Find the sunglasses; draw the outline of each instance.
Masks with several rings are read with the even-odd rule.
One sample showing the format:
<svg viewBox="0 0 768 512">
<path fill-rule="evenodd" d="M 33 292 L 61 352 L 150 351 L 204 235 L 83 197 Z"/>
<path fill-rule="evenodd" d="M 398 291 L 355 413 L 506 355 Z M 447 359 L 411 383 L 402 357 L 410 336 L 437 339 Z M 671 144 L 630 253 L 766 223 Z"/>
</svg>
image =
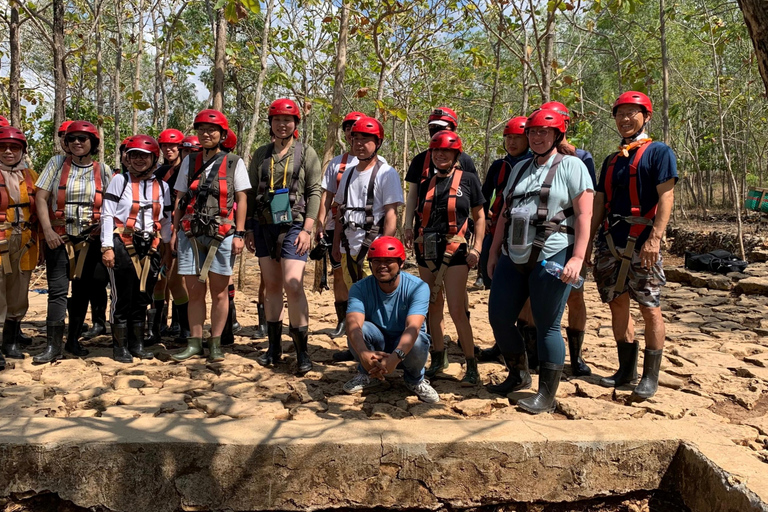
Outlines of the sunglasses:
<svg viewBox="0 0 768 512">
<path fill-rule="evenodd" d="M 79 143 L 83 143 L 90 139 L 90 137 L 86 135 L 69 135 L 65 137 L 65 141 L 68 143 L 79 142 Z"/>
<path fill-rule="evenodd" d="M 14 152 L 22 150 L 22 146 L 18 144 L 10 143 L 6 143 L 4 144 L 0 144 L 0 153 L 2 153 L 10 150 L 10 151 Z"/>
</svg>

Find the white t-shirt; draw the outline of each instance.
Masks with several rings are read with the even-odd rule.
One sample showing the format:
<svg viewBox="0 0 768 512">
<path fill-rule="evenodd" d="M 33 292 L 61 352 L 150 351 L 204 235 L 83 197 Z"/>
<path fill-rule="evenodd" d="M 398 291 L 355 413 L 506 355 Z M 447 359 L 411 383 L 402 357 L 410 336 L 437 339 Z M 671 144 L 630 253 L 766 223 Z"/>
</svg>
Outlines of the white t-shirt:
<svg viewBox="0 0 768 512">
<path fill-rule="evenodd" d="M 113 231 L 115 227 L 115 220 L 119 220 L 124 225 L 128 218 L 133 205 L 133 177 L 128 174 L 119 174 L 112 179 L 106 192 L 103 204 L 101 220 L 102 228 L 100 237 L 103 247 L 113 247 Z M 151 206 L 153 202 L 153 190 L 155 186 L 159 187 L 160 217 L 160 233 L 163 242 L 168 243 L 171 238 L 171 217 L 172 209 L 169 188 L 166 183 L 158 179 L 147 179 L 139 182 L 139 204 L 142 209 L 137 216 L 135 230 L 153 232 L 154 228 L 153 214 Z"/>
<path fill-rule="evenodd" d="M 337 191 L 337 175 L 340 171 L 343 172 L 349 167 L 356 166 L 358 162 L 357 158 L 347 153 L 333 158 L 329 163 L 323 175 L 321 185 L 322 189 L 334 197 Z M 333 213 L 330 209 L 327 213 L 327 217 L 325 225 L 325 231 L 333 231 L 335 227 L 335 221 Z M 343 161 L 345 168 L 341 169 Z M 346 162 L 343 160 L 346 155 Z"/>
<path fill-rule="evenodd" d="M 374 223 L 378 223 L 384 215 L 386 205 L 403 205 L 404 199 L 400 177 L 396 169 L 389 165 L 382 157 L 378 157 L 379 168 L 374 185 L 374 196 L 373 209 Z M 366 203 L 369 182 L 373 168 L 363 172 L 357 172 L 357 166 L 348 167 L 340 182 L 339 189 L 336 193 L 335 202 L 341 204 L 345 202 L 344 186 L 349 178 L 349 187 L 347 208 L 364 208 Z M 351 251 L 355 256 L 359 251 L 366 234 L 362 227 L 356 228 L 348 227 L 345 231 Z M 365 211 L 346 211 L 345 220 L 362 226 L 365 221 Z M 341 253 L 347 253 L 342 244 Z"/>
<path fill-rule="evenodd" d="M 241 158 L 236 165 L 234 176 L 234 184 L 235 192 L 245 191 L 251 188 L 248 173 L 244 163 Z M 187 193 L 188 187 L 188 175 L 191 158 L 187 157 L 182 162 L 174 188 L 177 191 L 181 194 Z M 213 166 L 209 166 L 201 175 L 201 181 L 206 179 Z M 189 156 L 194 158 L 194 154 Z M 218 172 L 218 166 L 215 171 Z"/>
</svg>

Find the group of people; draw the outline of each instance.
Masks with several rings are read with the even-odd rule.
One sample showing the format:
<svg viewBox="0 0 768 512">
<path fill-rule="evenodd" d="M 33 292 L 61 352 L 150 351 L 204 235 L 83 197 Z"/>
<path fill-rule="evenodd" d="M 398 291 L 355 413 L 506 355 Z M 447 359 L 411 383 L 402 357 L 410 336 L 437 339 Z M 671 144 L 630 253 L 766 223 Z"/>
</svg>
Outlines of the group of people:
<svg viewBox="0 0 768 512">
<path fill-rule="evenodd" d="M 268 109 L 271 142 L 256 149 L 248 167 L 232 151 L 236 138 L 224 114 L 207 108 L 194 117 L 195 138 L 173 129 L 163 131 L 156 140 L 145 134 L 126 138 L 120 147 L 122 168 L 117 174 L 93 159 L 100 143 L 97 127 L 85 121 L 68 122 L 58 130 L 64 155 L 53 157 L 39 176 L 25 164 L 26 139 L 20 130 L 6 125 L 0 129 L 0 282 L 4 287 L 2 353 L 9 358 L 24 358 L 20 324 L 26 312 L 30 272 L 45 258 L 48 282 L 47 347 L 33 362 L 54 362 L 66 352 L 79 357 L 89 353 L 80 343 L 89 301 L 95 323 L 90 335 L 103 334 L 98 312 L 106 309 L 106 285 L 111 287 L 110 323 L 115 361 L 154 357 L 146 347 L 168 334 L 166 297 L 172 294 L 174 323 L 187 348 L 172 356 L 176 362 L 203 355 L 207 347 L 209 362 L 223 361 L 222 345 L 233 342 L 237 324 L 231 277 L 236 256 L 245 248 L 257 255 L 261 272 L 258 334 L 268 338 L 268 348 L 256 361 L 265 367 L 282 363 L 284 304 L 296 353 L 296 375 L 304 375 L 314 367 L 308 351 L 309 308 L 303 282 L 307 256 L 326 253 L 331 262 L 337 324 L 332 336 L 347 336 L 348 348 L 333 355 L 335 361 L 357 361 L 358 372 L 343 388 L 349 394 L 371 388 L 401 367 L 406 387 L 427 403 L 440 401 L 430 382 L 449 366 L 444 337 L 444 310 L 446 302 L 465 361 L 462 387 L 481 384 L 477 361 L 502 361 L 509 371 L 506 379 L 487 388 L 502 395 L 531 387 L 533 370 L 539 373 L 538 393 L 516 402 L 521 409 L 535 414 L 554 410 L 556 391 L 564 370 L 565 350 L 560 321 L 568 305 L 567 337 L 572 376 L 592 374 L 581 355 L 587 315 L 581 285 L 594 254 L 593 274 L 602 300 L 610 305 L 619 361 L 618 372 L 600 381 L 605 387 L 633 384 L 636 397 L 648 398 L 657 391 L 665 328 L 658 299 L 665 279 L 659 245 L 670 216 L 677 173 L 673 150 L 646 135 L 653 108 L 647 95 L 633 91 L 621 94 L 612 107 L 621 142 L 619 150 L 606 158 L 598 180 L 592 155 L 567 143 L 570 113 L 563 103 L 547 102 L 527 117 L 512 117 L 503 130 L 505 157 L 492 163 L 482 183 L 457 131 L 460 122 L 455 110 L 440 106 L 429 115 L 429 148 L 414 158 L 406 174 L 406 195 L 398 172 L 378 153 L 385 139 L 384 126 L 376 119 L 354 111 L 343 118 L 342 129 L 350 149 L 332 160 L 324 171 L 313 148 L 299 141 L 300 108 L 290 99 L 275 100 Z M 467 294 L 468 272 L 476 266 L 490 290 L 488 310 L 494 346 L 481 351 L 475 345 Z M 646 326 L 643 377 L 637 384 L 638 346 L 630 313 L 630 298 L 638 303 Z M 408 249 L 414 252 L 419 278 L 402 271 Z M 211 292 L 210 338 L 203 340 L 207 292 Z M 399 206 L 405 205 L 403 240 L 397 239 Z M 66 316 L 70 325 L 63 344 Z"/>
</svg>

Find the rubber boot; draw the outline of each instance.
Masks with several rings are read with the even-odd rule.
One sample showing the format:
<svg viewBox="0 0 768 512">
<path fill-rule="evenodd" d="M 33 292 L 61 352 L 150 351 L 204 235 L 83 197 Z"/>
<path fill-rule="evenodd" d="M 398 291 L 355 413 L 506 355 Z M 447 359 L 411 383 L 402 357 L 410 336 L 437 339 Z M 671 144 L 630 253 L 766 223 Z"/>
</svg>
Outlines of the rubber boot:
<svg viewBox="0 0 768 512">
<path fill-rule="evenodd" d="M 505 396 L 512 392 L 530 388 L 532 381 L 528 366 L 527 357 L 526 352 L 517 354 L 511 353 L 502 355 L 509 372 L 507 378 L 502 382 L 496 385 L 487 385 L 487 391 Z"/>
<path fill-rule="evenodd" d="M 655 350 L 646 349 L 644 351 L 643 375 L 639 383 L 635 388 L 633 394 L 643 399 L 648 399 L 655 395 L 658 389 L 658 383 L 660 367 L 663 353 L 663 349 Z"/>
<path fill-rule="evenodd" d="M 275 322 L 267 322 L 267 326 L 269 345 L 265 353 L 258 357 L 257 358 L 257 362 L 262 366 L 271 366 L 282 362 L 282 345 L 281 347 L 282 331 L 283 325 L 281 321 Z"/>
<path fill-rule="evenodd" d="M 154 354 L 150 351 L 144 349 L 144 337 L 145 323 L 133 323 L 131 329 L 128 339 L 128 349 L 131 355 L 140 359 L 148 360 L 154 358 Z"/>
<path fill-rule="evenodd" d="M 257 304 L 258 318 L 258 325 L 255 331 L 255 339 L 262 339 L 266 337 L 268 333 L 266 315 L 264 305 L 260 303 Z"/>
<path fill-rule="evenodd" d="M 88 340 L 98 336 L 106 334 L 106 317 L 105 319 L 106 312 L 97 307 L 95 307 L 91 303 L 91 315 L 93 320 L 93 324 L 90 329 L 81 331 L 81 336 L 84 340 Z"/>
<path fill-rule="evenodd" d="M 167 321 L 168 321 L 168 306 L 165 302 L 165 300 L 156 300 L 153 307 L 161 312 L 159 320 L 160 324 L 160 332 L 161 336 L 166 337 L 178 336 L 179 332 L 173 332 L 174 324 L 169 328 Z M 173 310 L 173 316 L 172 320 L 173 324 L 178 323 L 178 316 L 176 313 L 176 307 L 174 303 L 172 306 Z"/>
<path fill-rule="evenodd" d="M 23 347 L 28 347 L 32 342 L 32 337 L 28 336 L 25 334 L 20 330 L 17 337 L 19 344 Z"/>
<path fill-rule="evenodd" d="M 221 336 L 211 336 L 208 341 L 209 351 L 209 355 L 207 361 L 211 363 L 224 361 L 224 353 L 221 348 Z"/>
<path fill-rule="evenodd" d="M 438 373 L 447 368 L 449 364 L 448 357 L 447 348 L 439 351 L 430 351 L 430 364 L 429 368 L 425 372 L 425 376 L 431 378 L 435 376 Z"/>
<path fill-rule="evenodd" d="M 480 377 L 477 365 L 477 358 L 466 359 L 466 369 L 465 374 L 460 383 L 462 387 L 469 387 L 477 385 L 480 381 Z"/>
<path fill-rule="evenodd" d="M 491 348 L 487 349 L 482 349 L 477 355 L 477 357 L 480 362 L 499 362 L 499 358 L 501 355 L 501 350 L 496 342 Z"/>
<path fill-rule="evenodd" d="M 71 319 L 68 327 L 68 331 L 66 343 L 64 349 L 68 352 L 78 357 L 86 357 L 90 352 L 80 344 L 79 340 L 83 323 L 82 319 Z"/>
<path fill-rule="evenodd" d="M 125 363 L 133 363 L 133 358 L 126 345 L 129 336 L 127 324 L 115 324 L 111 324 L 111 329 L 113 344 L 113 358 L 116 362 Z"/>
<path fill-rule="evenodd" d="M 224 327 L 220 336 L 220 345 L 226 346 L 234 344 L 235 341 L 234 336 L 233 321 L 233 317 L 232 313 L 234 308 L 234 303 L 230 298 L 229 303 L 229 308 L 227 316 Z"/>
<path fill-rule="evenodd" d="M 38 364 L 47 363 L 51 363 L 59 359 L 63 356 L 63 341 L 65 325 L 64 321 L 58 322 L 50 322 L 46 322 L 46 337 L 47 345 L 44 352 L 38 355 L 33 357 L 33 363 Z"/>
<path fill-rule="evenodd" d="M 542 361 L 539 368 L 539 385 L 538 392 L 532 397 L 519 400 L 517 404 L 521 409 L 532 414 L 536 414 L 554 412 L 556 405 L 555 397 L 563 371 L 564 366 Z"/>
<path fill-rule="evenodd" d="M 313 366 L 312 362 L 308 353 L 308 326 L 300 327 L 289 326 L 289 333 L 293 340 L 297 355 L 297 375 L 301 376 L 312 370 Z"/>
<path fill-rule="evenodd" d="M 236 306 L 233 298 L 229 298 L 229 312 L 231 319 L 232 328 L 233 334 L 238 333 L 242 328 L 241 324 L 237 320 Z"/>
<path fill-rule="evenodd" d="M 176 361 L 183 361 L 196 356 L 202 356 L 203 352 L 202 343 L 203 342 L 202 338 L 192 337 L 187 338 L 187 348 L 181 352 L 176 354 L 172 355 L 172 359 Z"/>
<path fill-rule="evenodd" d="M 537 327 L 527 325 L 523 327 L 522 333 L 525 343 L 525 344 L 529 367 L 531 371 L 537 371 L 539 366 L 538 353 L 538 344 Z"/>
<path fill-rule="evenodd" d="M 600 385 L 604 387 L 618 387 L 626 384 L 635 382 L 637 379 L 637 363 L 639 347 L 638 343 L 627 343 L 623 341 L 618 341 L 617 347 L 619 363 L 619 367 L 616 373 L 609 377 L 601 378 Z"/>
<path fill-rule="evenodd" d="M 181 317 L 179 311 L 182 307 L 172 302 L 171 309 L 171 314 L 172 314 L 170 327 L 168 329 L 169 336 L 174 336 L 181 337 L 183 333 L 182 332 L 182 328 Z M 167 322 L 168 314 L 168 307 L 167 304 L 164 308 L 165 316 L 163 319 L 164 326 Z"/>
<path fill-rule="evenodd" d="M 0 352 L 0 371 L 4 370 L 6 367 L 6 361 L 1 351 Z"/>
<path fill-rule="evenodd" d="M 147 310 L 147 322 L 150 327 L 149 335 L 144 340 L 144 346 L 148 347 L 160 342 L 161 341 L 160 328 L 160 318 L 163 311 L 154 308 Z"/>
<path fill-rule="evenodd" d="M 10 359 L 24 359 L 24 354 L 22 353 L 18 337 L 20 330 L 21 321 L 6 319 L 3 328 L 2 352 Z"/>
<path fill-rule="evenodd" d="M 343 336 L 345 333 L 345 323 L 348 301 L 335 301 L 335 307 L 337 318 L 337 326 L 330 334 L 332 338 Z M 347 360 L 352 360 L 350 359 L 344 359 Z"/>
<path fill-rule="evenodd" d="M 573 377 L 574 376 L 588 376 L 592 374 L 591 370 L 581 357 L 584 337 L 584 331 L 567 328 L 566 331 L 568 341 L 568 345 L 570 357 L 570 364 Z"/>
<path fill-rule="evenodd" d="M 177 321 L 179 328 L 178 332 L 176 333 L 177 337 L 175 341 L 178 343 L 185 343 L 191 334 L 189 326 L 188 309 L 188 302 L 180 305 L 174 305 L 174 317 Z"/>
</svg>

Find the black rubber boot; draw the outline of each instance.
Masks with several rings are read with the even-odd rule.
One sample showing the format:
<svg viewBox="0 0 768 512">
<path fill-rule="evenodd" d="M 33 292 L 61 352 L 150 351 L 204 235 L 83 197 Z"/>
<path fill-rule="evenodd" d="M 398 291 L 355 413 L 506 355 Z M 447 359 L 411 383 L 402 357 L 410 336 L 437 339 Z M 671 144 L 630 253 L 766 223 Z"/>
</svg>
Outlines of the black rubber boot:
<svg viewBox="0 0 768 512">
<path fill-rule="evenodd" d="M 242 328 L 241 324 L 237 321 L 237 315 L 235 302 L 233 298 L 229 298 L 229 312 L 231 319 L 233 335 L 234 334 L 238 333 Z"/>
<path fill-rule="evenodd" d="M 149 335 L 144 340 L 144 346 L 148 347 L 156 344 L 161 341 L 160 328 L 160 318 L 162 311 L 154 308 L 147 310 L 147 322 L 150 327 Z"/>
<path fill-rule="evenodd" d="M 555 398 L 564 366 L 542 361 L 539 368 L 539 388 L 537 393 L 533 397 L 522 399 L 517 402 L 518 407 L 532 414 L 536 414 L 553 412 L 556 406 L 556 402 Z"/>
<path fill-rule="evenodd" d="M 487 349 L 482 349 L 477 355 L 477 357 L 480 362 L 498 362 L 501 355 L 501 351 L 498 344 L 494 344 L 491 348 Z"/>
<path fill-rule="evenodd" d="M 25 355 L 21 352 L 21 348 L 18 337 L 19 336 L 21 323 L 15 320 L 6 319 L 3 328 L 2 352 L 10 359 L 24 359 Z"/>
<path fill-rule="evenodd" d="M 345 321 L 348 301 L 335 301 L 335 307 L 337 318 L 337 324 L 336 329 L 331 332 L 330 335 L 332 337 L 339 337 L 345 335 Z"/>
<path fill-rule="evenodd" d="M 592 374 L 591 370 L 581 357 L 584 337 L 584 331 L 567 328 L 566 330 L 570 357 L 570 364 L 573 376 L 588 376 Z"/>
<path fill-rule="evenodd" d="M 229 303 L 229 308 L 227 316 L 224 327 L 220 336 L 220 345 L 225 346 L 231 345 L 235 343 L 234 336 L 233 321 L 233 317 L 232 313 L 234 308 L 234 303 L 230 298 Z"/>
<path fill-rule="evenodd" d="M 154 354 L 150 351 L 144 349 L 144 339 L 145 323 L 133 323 L 131 329 L 128 339 L 128 350 L 132 356 L 146 360 L 154 358 Z"/>
<path fill-rule="evenodd" d="M 430 366 L 426 369 L 425 374 L 426 377 L 431 378 L 443 370 L 448 368 L 449 364 L 447 349 L 439 350 L 430 351 Z"/>
<path fill-rule="evenodd" d="M 267 322 L 267 331 L 269 342 L 269 346 L 265 353 L 256 358 L 258 363 L 263 366 L 269 366 L 283 362 L 282 361 L 282 349 L 281 342 L 283 325 L 281 321 L 275 322 Z"/>
<path fill-rule="evenodd" d="M 173 302 L 172 304 L 172 323 L 170 327 L 168 325 L 168 316 L 169 310 L 165 300 L 154 301 L 154 309 L 157 309 L 161 311 L 160 324 L 160 334 L 164 337 L 170 337 L 179 336 L 178 315 L 176 311 L 177 307 Z"/>
<path fill-rule="evenodd" d="M 312 362 L 308 353 L 308 326 L 300 327 L 296 328 L 290 325 L 289 329 L 289 333 L 293 340 L 297 355 L 297 375 L 301 376 L 312 370 L 313 366 Z"/>
<path fill-rule="evenodd" d="M 263 304 L 259 303 L 257 304 L 258 318 L 258 325 L 255 331 L 254 339 L 262 339 L 267 337 L 267 325 L 265 309 Z"/>
<path fill-rule="evenodd" d="M 477 358 L 466 359 L 466 369 L 464 377 L 461 379 L 460 384 L 463 387 L 469 387 L 474 386 L 481 383 L 480 377 L 477 365 Z"/>
<path fill-rule="evenodd" d="M 6 367 L 6 361 L 1 351 L 0 352 L 0 371 L 4 370 Z"/>
<path fill-rule="evenodd" d="M 174 305 L 174 318 L 178 322 L 179 330 L 174 334 L 178 337 L 174 340 L 178 343 L 185 343 L 191 335 L 189 326 L 188 309 L 188 302 L 180 305 Z"/>
<path fill-rule="evenodd" d="M 127 324 L 111 324 L 111 329 L 113 344 L 113 358 L 116 362 L 127 363 L 133 363 L 133 358 L 126 345 L 129 336 Z"/>
<path fill-rule="evenodd" d="M 619 363 L 619 367 L 616 373 L 609 377 L 601 378 L 600 385 L 604 387 L 618 387 L 625 384 L 634 383 L 637 379 L 637 363 L 639 348 L 638 343 L 627 343 L 623 341 L 618 341 L 617 346 Z"/>
<path fill-rule="evenodd" d="M 512 392 L 530 388 L 532 381 L 528 366 L 526 352 L 518 354 L 513 353 L 502 355 L 509 372 L 507 378 L 502 382 L 496 385 L 487 385 L 488 391 L 494 393 L 502 395 L 506 395 Z"/>
<path fill-rule="evenodd" d="M 31 345 L 32 341 L 33 338 L 24 334 L 23 331 L 20 330 L 17 338 L 19 343 L 22 347 L 26 347 L 30 345 Z"/>
<path fill-rule="evenodd" d="M 663 349 L 656 350 L 644 349 L 644 355 L 643 374 L 639 383 L 635 388 L 633 394 L 643 399 L 648 399 L 655 395 L 658 389 L 658 383 L 661 361 L 662 361 Z"/>
<path fill-rule="evenodd" d="M 538 345 L 537 328 L 534 326 L 527 325 L 523 327 L 522 334 L 525 341 L 526 351 L 527 354 L 529 367 L 531 371 L 537 371 L 539 366 L 538 353 Z"/>
<path fill-rule="evenodd" d="M 46 333 L 47 345 L 45 351 L 38 355 L 33 357 L 33 363 L 38 364 L 51 363 L 59 359 L 63 356 L 63 342 L 65 323 L 63 322 L 46 322 Z"/>
<path fill-rule="evenodd" d="M 82 333 L 81 337 L 85 340 L 89 340 L 98 336 L 106 334 L 106 326 L 98 322 L 94 322 L 92 327 L 86 331 Z"/>
<path fill-rule="evenodd" d="M 79 341 L 81 331 L 83 324 L 82 319 L 72 319 L 69 324 L 68 329 L 67 340 L 64 349 L 68 352 L 78 357 L 86 357 L 90 352 L 82 346 Z"/>
</svg>

